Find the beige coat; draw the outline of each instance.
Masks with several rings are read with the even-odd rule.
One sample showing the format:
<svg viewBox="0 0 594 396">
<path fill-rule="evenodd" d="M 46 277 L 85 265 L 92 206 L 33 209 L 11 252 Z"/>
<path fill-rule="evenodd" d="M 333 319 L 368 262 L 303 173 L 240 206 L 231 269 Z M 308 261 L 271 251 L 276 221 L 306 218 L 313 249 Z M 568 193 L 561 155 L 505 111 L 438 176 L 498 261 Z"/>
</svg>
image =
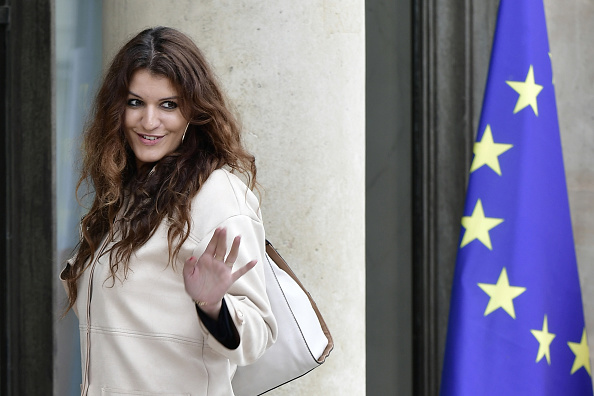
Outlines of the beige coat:
<svg viewBox="0 0 594 396">
<path fill-rule="evenodd" d="M 233 395 L 231 380 L 238 365 L 246 365 L 256 360 L 276 339 L 277 328 L 266 293 L 263 267 L 265 248 L 265 235 L 257 199 L 237 177 L 224 170 L 217 170 L 209 178 L 192 202 L 192 225 L 190 238 L 184 243 L 175 266 L 168 265 L 167 225 L 162 224 L 148 242 L 131 256 L 129 276 L 123 281 L 109 279 L 108 255 L 101 257 L 95 267 L 92 284 L 92 302 L 90 306 L 90 341 L 88 395 L 171 395 L 226 396 Z M 236 282 L 225 297 L 231 316 L 242 341 L 236 350 L 227 349 L 211 336 L 198 318 L 194 303 L 185 291 L 182 274 L 183 262 L 191 256 L 199 257 L 204 251 L 215 229 L 226 226 L 229 249 L 233 237 L 241 234 L 242 240 L 236 266 L 244 265 L 252 259 L 257 259 L 259 264 Z M 82 364 L 84 374 L 87 360 L 87 322 L 86 318 L 89 275 L 88 269 L 78 283 L 79 292 L 76 304 L 80 325 Z"/>
</svg>

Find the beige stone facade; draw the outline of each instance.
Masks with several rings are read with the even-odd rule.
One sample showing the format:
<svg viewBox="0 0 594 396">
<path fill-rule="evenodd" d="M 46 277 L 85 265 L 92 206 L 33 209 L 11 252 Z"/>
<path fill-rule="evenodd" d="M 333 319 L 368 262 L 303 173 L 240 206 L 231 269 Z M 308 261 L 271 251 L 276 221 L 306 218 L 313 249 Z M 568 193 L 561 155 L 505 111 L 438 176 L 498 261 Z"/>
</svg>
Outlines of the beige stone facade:
<svg viewBox="0 0 594 396">
<path fill-rule="evenodd" d="M 121 44 L 143 28 L 158 25 L 172 26 L 190 35 L 209 59 L 242 121 L 248 147 L 256 156 L 259 180 L 262 185 L 262 209 L 268 237 L 292 265 L 316 300 L 334 337 L 335 348 L 326 364 L 306 376 L 271 393 L 275 395 L 363 395 L 365 391 L 365 231 L 364 213 L 365 181 L 365 57 L 364 0 L 315 0 L 304 2 L 285 0 L 273 2 L 249 1 L 220 1 L 106 0 L 103 4 L 103 37 L 104 61 L 108 61 Z"/>
</svg>

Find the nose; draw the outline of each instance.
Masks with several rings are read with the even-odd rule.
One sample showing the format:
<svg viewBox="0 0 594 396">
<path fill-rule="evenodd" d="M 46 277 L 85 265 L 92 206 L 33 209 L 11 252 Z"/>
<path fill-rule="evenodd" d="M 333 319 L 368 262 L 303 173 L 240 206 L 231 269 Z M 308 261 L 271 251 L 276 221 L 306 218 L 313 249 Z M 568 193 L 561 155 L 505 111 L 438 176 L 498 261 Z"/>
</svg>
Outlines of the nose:
<svg viewBox="0 0 594 396">
<path fill-rule="evenodd" d="M 147 131 L 151 131 L 159 127 L 159 120 L 158 113 L 153 106 L 147 106 L 144 111 L 142 115 L 141 126 Z"/>
</svg>

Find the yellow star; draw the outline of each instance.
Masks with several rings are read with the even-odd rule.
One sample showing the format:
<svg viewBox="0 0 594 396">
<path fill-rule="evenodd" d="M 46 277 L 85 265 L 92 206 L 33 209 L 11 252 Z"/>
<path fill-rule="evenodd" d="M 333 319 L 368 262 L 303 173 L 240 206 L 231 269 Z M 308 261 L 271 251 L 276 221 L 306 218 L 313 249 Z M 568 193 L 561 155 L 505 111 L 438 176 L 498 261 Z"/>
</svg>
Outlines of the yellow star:
<svg viewBox="0 0 594 396">
<path fill-rule="evenodd" d="M 513 299 L 517 297 L 527 289 L 523 287 L 510 286 L 507 274 L 506 268 L 504 267 L 501 272 L 498 280 L 496 284 L 492 284 L 478 283 L 478 286 L 491 297 L 484 313 L 484 317 L 501 307 L 515 320 L 515 311 L 513 303 Z"/>
<path fill-rule="evenodd" d="M 475 155 L 470 170 L 471 173 L 484 165 L 488 165 L 491 169 L 501 176 L 501 172 L 499 163 L 498 156 L 514 146 L 510 144 L 494 143 L 490 125 L 487 126 L 480 142 L 476 142 L 473 149 L 474 155 Z"/>
<path fill-rule="evenodd" d="M 568 342 L 567 344 L 571 349 L 575 356 L 575 359 L 571 370 L 571 374 L 573 374 L 583 366 L 591 377 L 590 361 L 588 344 L 587 340 L 586 329 L 584 328 L 582 336 L 580 343 Z"/>
<path fill-rule="evenodd" d="M 535 84 L 533 67 L 531 64 L 525 82 L 517 81 L 507 81 L 505 82 L 520 95 L 513 112 L 515 114 L 528 106 L 531 106 L 536 116 L 538 116 L 537 101 L 537 97 L 543 88 L 542 85 Z"/>
<path fill-rule="evenodd" d="M 463 216 L 461 221 L 462 225 L 465 229 L 465 232 L 460 246 L 461 248 L 476 239 L 480 240 L 488 249 L 492 250 L 491 239 L 490 241 L 489 230 L 503 222 L 503 219 L 485 217 L 481 200 L 479 199 L 476 204 L 471 216 Z"/>
<path fill-rule="evenodd" d="M 547 361 L 549 365 L 551 364 L 550 359 L 550 345 L 556 335 L 548 332 L 548 320 L 545 314 L 544 318 L 542 330 L 531 330 L 531 332 L 536 339 L 538 340 L 539 344 L 539 348 L 537 353 L 536 362 L 539 362 L 542 358 L 546 356 Z"/>
</svg>

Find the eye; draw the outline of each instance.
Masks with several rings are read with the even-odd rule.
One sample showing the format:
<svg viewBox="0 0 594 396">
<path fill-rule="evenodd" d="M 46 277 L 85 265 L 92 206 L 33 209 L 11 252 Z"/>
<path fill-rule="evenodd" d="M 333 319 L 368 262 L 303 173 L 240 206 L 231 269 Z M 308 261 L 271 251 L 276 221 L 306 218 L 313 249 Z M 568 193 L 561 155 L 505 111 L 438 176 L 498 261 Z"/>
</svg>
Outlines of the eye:
<svg viewBox="0 0 594 396">
<path fill-rule="evenodd" d="M 134 98 L 127 100 L 127 105 L 131 107 L 138 107 L 142 105 L 142 101 L 138 99 Z"/>
<path fill-rule="evenodd" d="M 177 108 L 178 106 L 176 102 L 172 101 L 166 101 L 161 104 L 161 106 L 164 108 L 168 110 L 172 110 Z"/>
</svg>

